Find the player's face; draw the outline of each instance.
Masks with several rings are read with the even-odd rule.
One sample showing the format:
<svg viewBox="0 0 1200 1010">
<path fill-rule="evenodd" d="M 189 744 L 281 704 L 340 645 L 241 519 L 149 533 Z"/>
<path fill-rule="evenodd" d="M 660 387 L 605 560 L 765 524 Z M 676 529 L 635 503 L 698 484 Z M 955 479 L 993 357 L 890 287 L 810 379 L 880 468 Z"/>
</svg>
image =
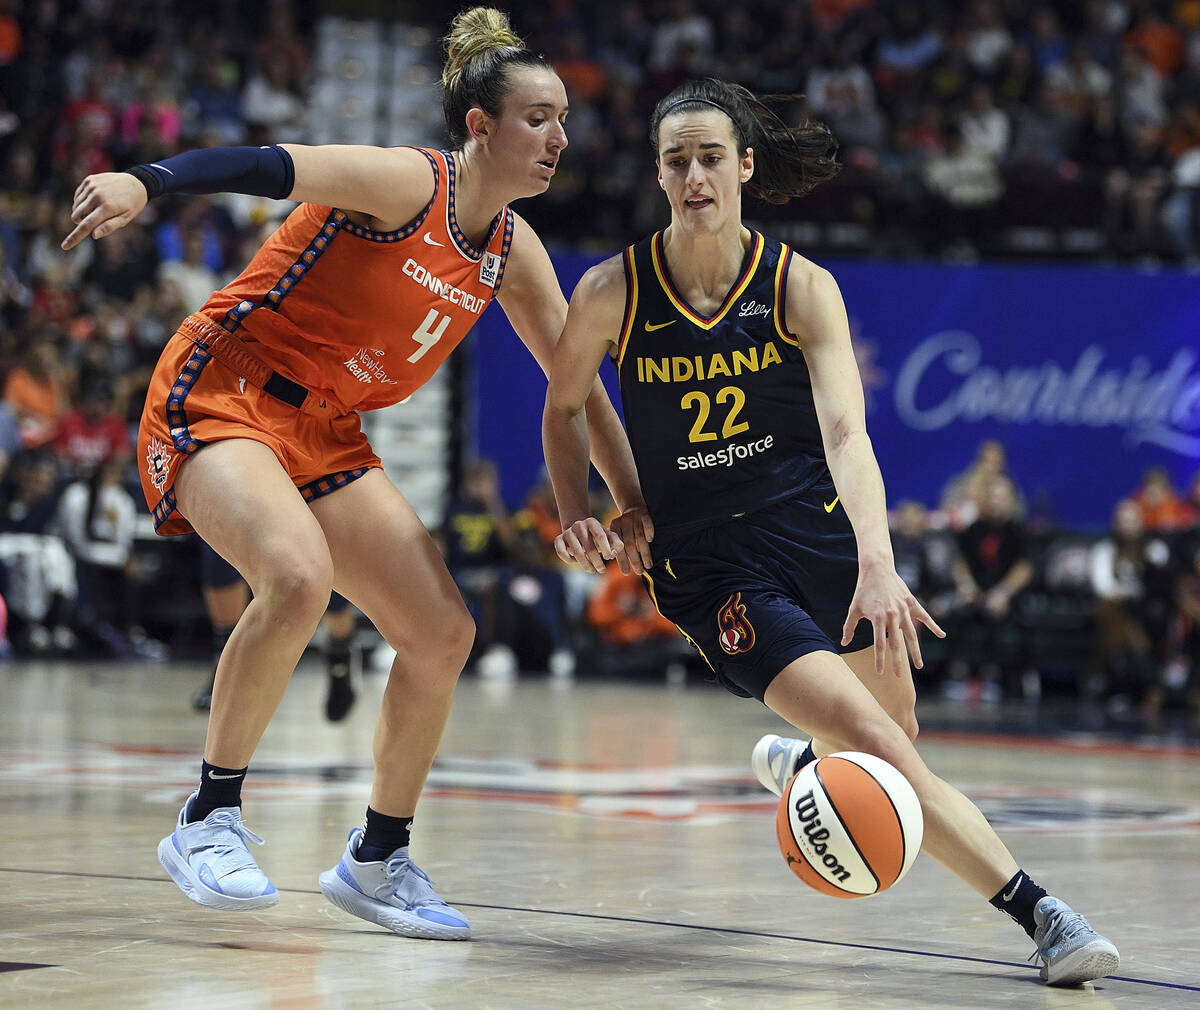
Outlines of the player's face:
<svg viewBox="0 0 1200 1010">
<path fill-rule="evenodd" d="M 564 126 L 568 110 L 565 89 L 557 75 L 551 71 L 538 68 L 522 68 L 510 72 L 510 88 L 500 120 L 494 121 L 488 144 L 490 159 L 513 183 L 522 197 L 544 193 L 555 173 L 559 156 L 568 143 Z"/>
<path fill-rule="evenodd" d="M 740 187 L 753 175 L 753 150 L 748 148 L 744 155 L 739 154 L 731 120 L 721 111 L 713 109 L 670 115 L 660 123 L 658 160 L 659 182 L 667 196 L 673 212 L 673 223 L 689 230 L 700 232 L 717 232 L 733 220 L 740 225 Z"/>
</svg>

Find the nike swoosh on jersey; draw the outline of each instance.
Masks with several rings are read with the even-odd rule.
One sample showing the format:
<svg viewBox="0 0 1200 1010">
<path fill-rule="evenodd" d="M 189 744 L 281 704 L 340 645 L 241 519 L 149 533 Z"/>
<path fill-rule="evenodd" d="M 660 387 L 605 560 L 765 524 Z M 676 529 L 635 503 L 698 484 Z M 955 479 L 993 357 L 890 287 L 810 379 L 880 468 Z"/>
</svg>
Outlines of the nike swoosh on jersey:
<svg viewBox="0 0 1200 1010">
<path fill-rule="evenodd" d="M 840 496 L 837 496 L 832 502 L 828 503 L 824 503 L 824 508 L 827 513 L 831 513 L 838 503 Z"/>
<path fill-rule="evenodd" d="M 438 247 L 444 247 L 444 244 L 433 239 L 428 233 L 423 233 L 423 241 L 427 244 Z"/>
<path fill-rule="evenodd" d="M 651 324 L 648 320 L 644 324 L 645 332 L 652 332 L 670 325 L 671 325 L 678 320 L 671 320 L 663 323 Z"/>
</svg>

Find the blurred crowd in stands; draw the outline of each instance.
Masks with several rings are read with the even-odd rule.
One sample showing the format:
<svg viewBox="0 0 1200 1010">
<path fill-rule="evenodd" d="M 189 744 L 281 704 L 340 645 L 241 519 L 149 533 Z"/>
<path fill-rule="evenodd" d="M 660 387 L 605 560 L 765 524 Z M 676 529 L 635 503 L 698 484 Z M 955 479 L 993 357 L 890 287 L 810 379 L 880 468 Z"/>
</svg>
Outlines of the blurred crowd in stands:
<svg viewBox="0 0 1200 1010">
<path fill-rule="evenodd" d="M 549 197 L 529 209 L 548 234 L 556 235 L 554 221 L 569 222 L 575 233 L 559 236 L 572 244 L 586 234 L 609 246 L 661 225 L 665 204 L 657 190 L 646 133 L 649 109 L 684 78 L 710 74 L 736 81 L 761 94 L 805 94 L 781 109 L 785 118 L 812 117 L 828 122 L 841 145 L 842 176 L 791 207 L 768 213 L 773 226 L 788 219 L 840 225 L 817 234 L 840 236 L 848 248 L 891 254 L 997 255 L 1012 251 L 1190 259 L 1197 254 L 1200 199 L 1200 3 L 1190 0 L 814 0 L 807 2 L 691 0 L 617 0 L 615 4 L 513 2 L 516 20 L 555 61 L 571 98 L 570 134 L 573 151 L 564 159 Z M 1034 241 L 1016 242 L 1013 229 L 1033 229 Z M 1064 241 L 1035 237 L 1065 229 Z"/>
<path fill-rule="evenodd" d="M 549 241 L 611 249 L 663 222 L 645 124 L 654 101 L 688 75 L 717 74 L 764 93 L 807 93 L 780 111 L 827 119 L 840 141 L 844 171 L 835 184 L 773 217 L 852 224 L 883 254 L 997 254 L 1002 224 L 1099 230 L 1104 255 L 1191 257 L 1196 253 L 1200 183 L 1200 0 L 1082 0 L 1078 2 L 815 0 L 806 3 L 618 0 L 614 5 L 519 0 L 509 5 L 517 28 L 554 59 L 571 95 L 570 150 L 548 195 L 522 207 Z M 302 141 L 313 60 L 314 3 L 180 5 L 139 0 L 0 0 L 0 560 L 11 647 L 19 654 L 72 653 L 158 657 L 164 648 L 139 625 L 134 519 L 141 512 L 132 439 L 151 367 L 177 323 L 242 266 L 288 205 L 244 197 L 164 199 L 115 236 L 61 253 L 74 186 L 89 172 L 121 168 L 200 145 Z M 893 512 L 900 571 L 951 633 L 945 644 L 929 642 L 930 676 L 949 696 L 986 701 L 1060 691 L 1134 709 L 1200 703 L 1200 479 L 1178 494 L 1160 471 L 1115 508 L 1111 532 L 1099 540 L 1044 529 L 1025 516 L 1024 496 L 1005 468 L 1003 448 L 990 443 L 934 509 L 906 501 Z M 551 548 L 557 525 L 552 495 L 543 483 L 515 513 L 500 499 L 495 471 L 485 460 L 471 467 L 440 531 L 446 556 L 480 626 L 475 668 L 504 675 L 515 670 L 682 673 L 698 660 L 635 582 L 612 571 L 600 581 L 559 566 Z M 413 13 L 444 30 L 442 9 Z"/>
</svg>

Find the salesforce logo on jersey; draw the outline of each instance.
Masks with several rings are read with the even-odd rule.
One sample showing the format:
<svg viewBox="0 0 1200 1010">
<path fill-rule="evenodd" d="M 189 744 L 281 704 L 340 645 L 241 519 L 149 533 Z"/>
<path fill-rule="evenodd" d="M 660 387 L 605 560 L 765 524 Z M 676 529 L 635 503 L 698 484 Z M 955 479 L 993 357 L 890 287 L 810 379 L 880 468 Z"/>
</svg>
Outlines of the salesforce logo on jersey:
<svg viewBox="0 0 1200 1010">
<path fill-rule="evenodd" d="M 978 422 L 1120 429 L 1130 449 L 1148 443 L 1187 458 L 1200 458 L 1200 373 L 1197 353 L 1182 347 L 1160 362 L 1140 354 L 1121 364 L 1100 345 L 1088 344 L 1071 359 L 1061 360 L 1049 355 L 1008 366 L 988 364 L 980 340 L 971 332 L 955 330 L 935 334 L 921 341 L 904 359 L 895 378 L 894 404 L 898 418 L 912 429 L 925 432 L 937 431 L 956 424 Z"/>
</svg>

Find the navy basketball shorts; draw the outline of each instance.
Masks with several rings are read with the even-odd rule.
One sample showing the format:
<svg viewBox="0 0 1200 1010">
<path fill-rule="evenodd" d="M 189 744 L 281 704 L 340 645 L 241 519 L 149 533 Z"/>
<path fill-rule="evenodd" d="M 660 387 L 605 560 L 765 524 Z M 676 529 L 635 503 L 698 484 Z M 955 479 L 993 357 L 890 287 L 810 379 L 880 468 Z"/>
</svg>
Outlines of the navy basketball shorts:
<svg viewBox="0 0 1200 1010">
<path fill-rule="evenodd" d="M 857 583 L 858 570 L 857 547 L 852 527 L 831 484 L 821 484 L 807 491 L 746 514 L 694 530 L 658 532 L 651 546 L 654 562 L 645 582 L 660 612 L 679 627 L 712 668 L 719 682 L 733 694 L 762 700 L 769 684 L 791 661 L 813 652 L 853 653 L 871 646 L 874 637 L 870 622 L 860 621 L 849 646 L 840 646 L 842 630 Z"/>
</svg>

